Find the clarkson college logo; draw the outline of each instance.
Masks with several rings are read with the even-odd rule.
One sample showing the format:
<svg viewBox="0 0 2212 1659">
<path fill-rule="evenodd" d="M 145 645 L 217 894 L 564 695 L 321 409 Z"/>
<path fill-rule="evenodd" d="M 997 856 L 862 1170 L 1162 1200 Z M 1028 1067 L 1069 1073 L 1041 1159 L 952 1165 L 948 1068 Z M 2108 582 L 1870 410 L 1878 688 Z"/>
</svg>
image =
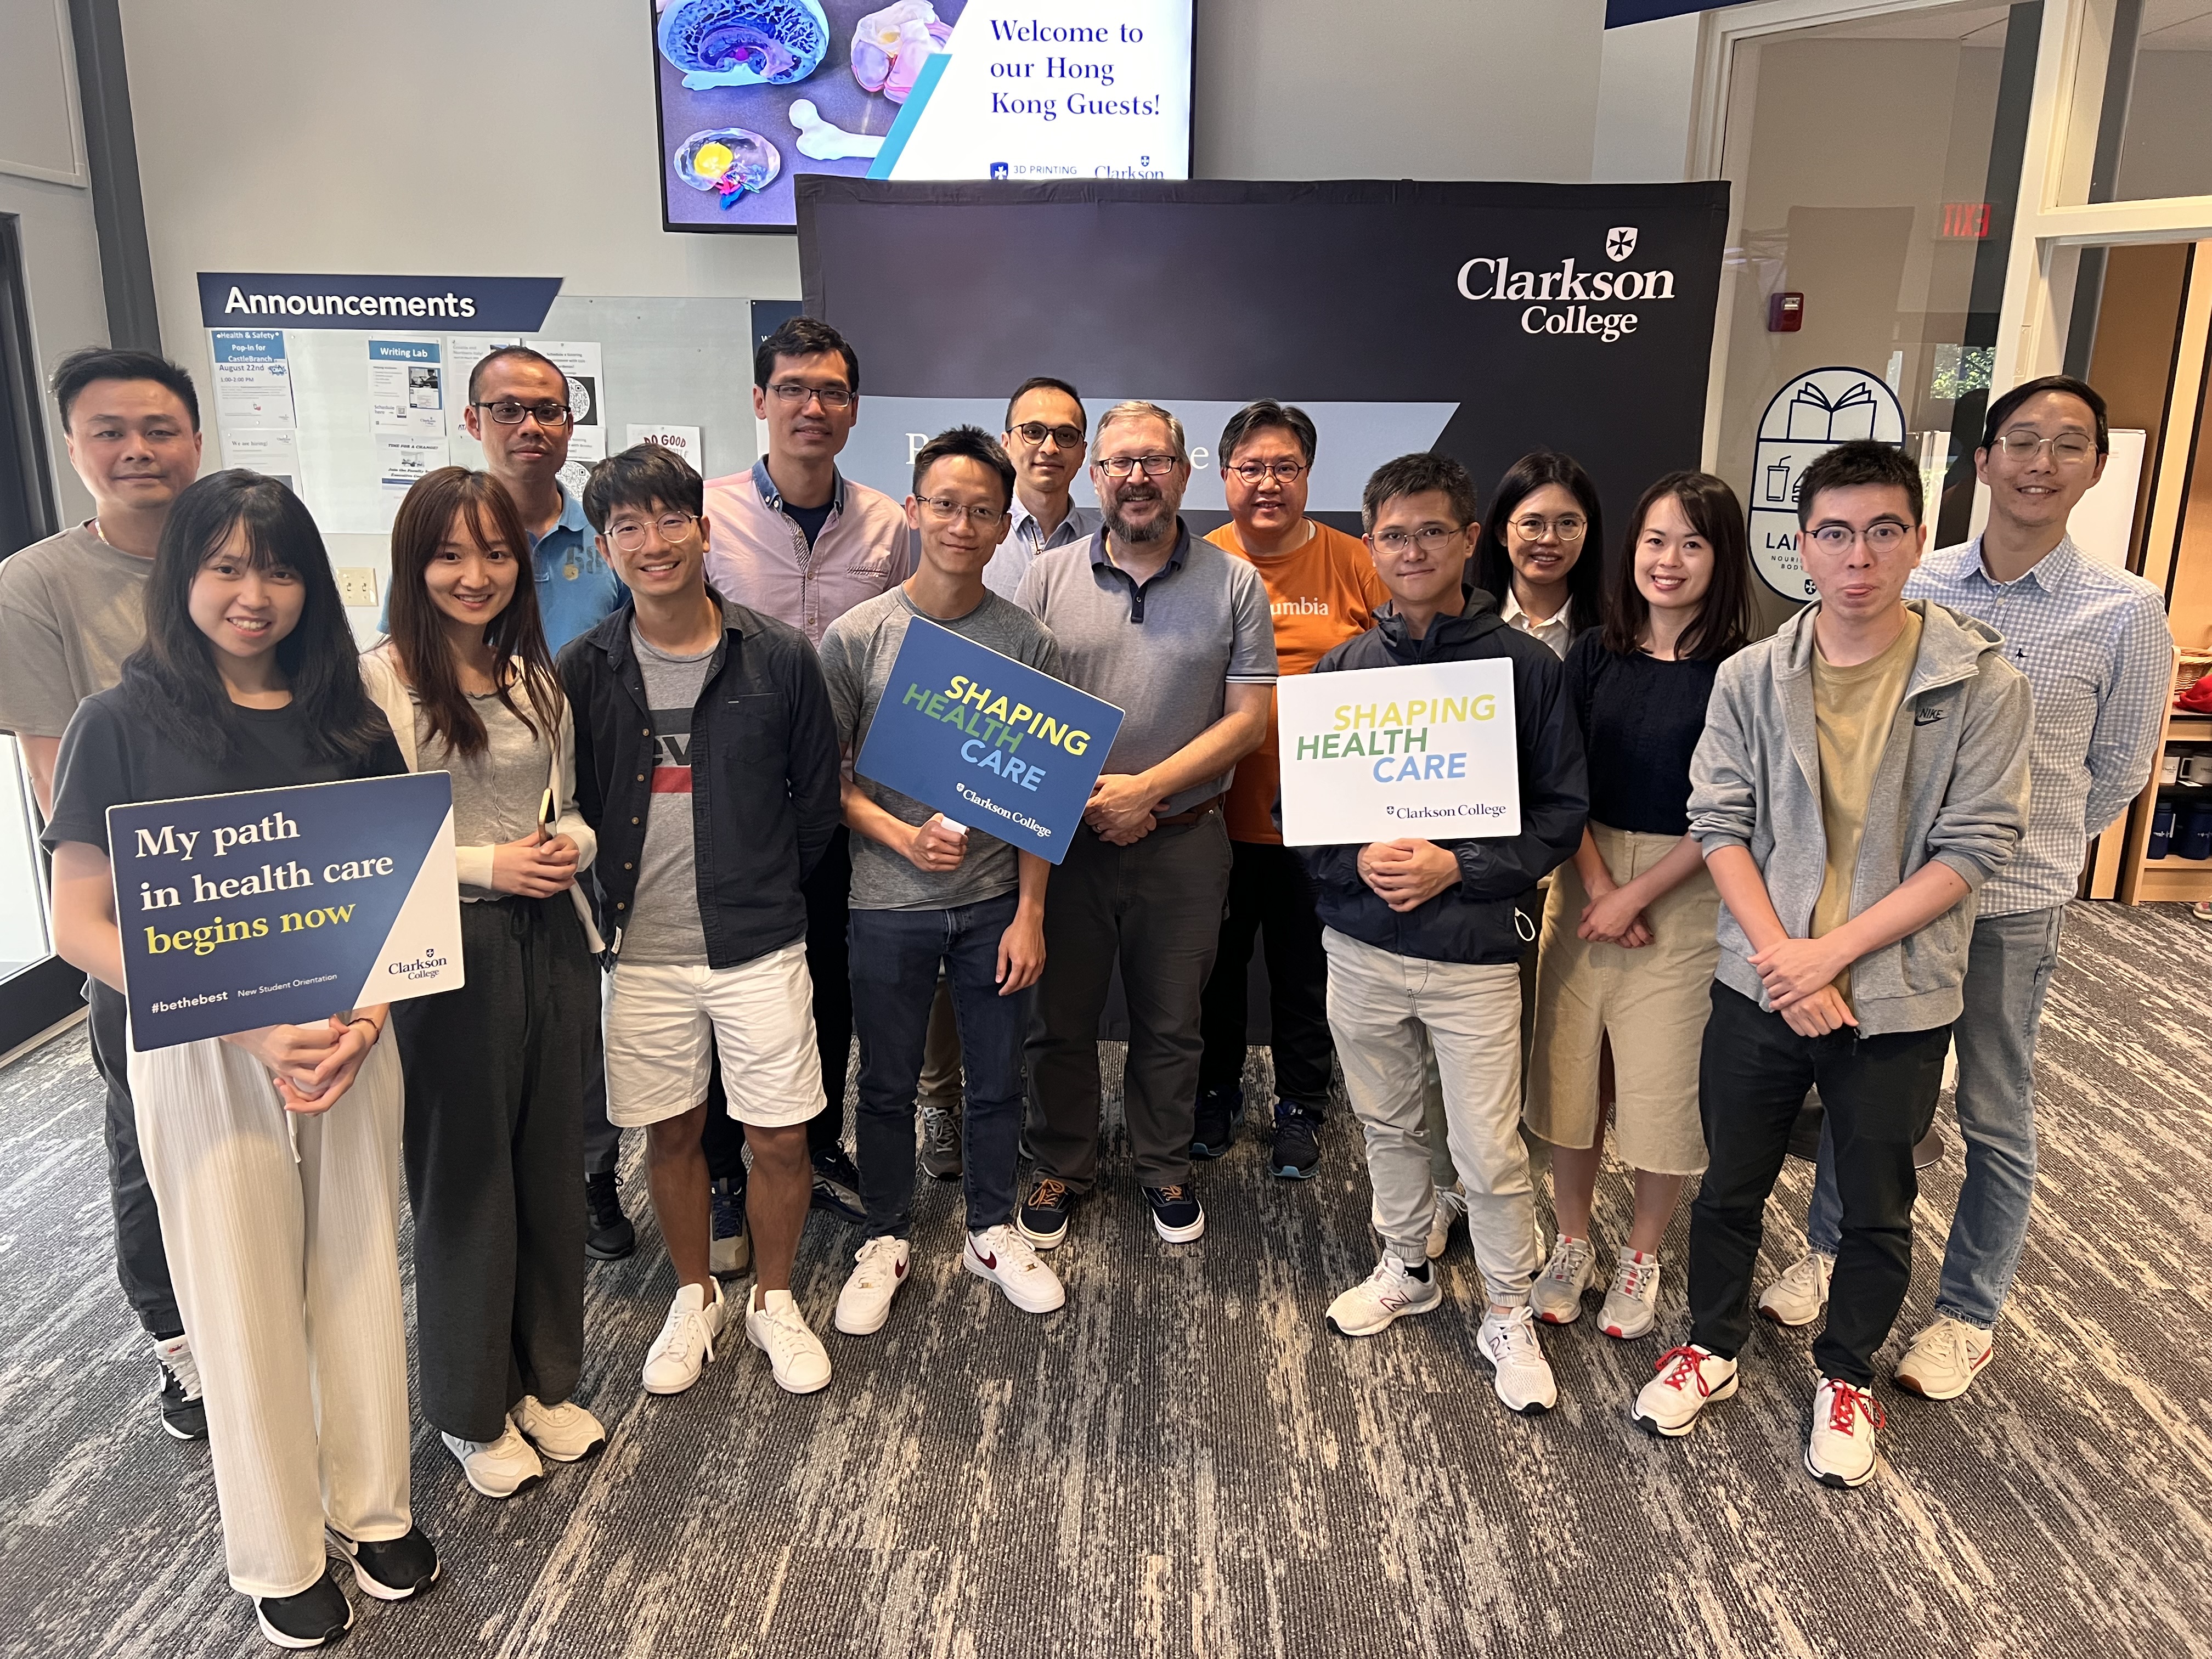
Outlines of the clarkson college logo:
<svg viewBox="0 0 2212 1659">
<path fill-rule="evenodd" d="M 1616 227 L 1608 231 L 1605 244 L 1607 258 L 1616 264 L 1624 262 L 1634 253 L 1638 236 L 1638 228 L 1632 227 Z"/>
<path fill-rule="evenodd" d="M 1455 286 L 1464 298 L 1476 301 L 1496 300 L 1524 302 L 1519 322 L 1523 333 L 1589 336 L 1610 343 L 1635 332 L 1641 318 L 1636 311 L 1601 311 L 1601 305 L 1673 301 L 1675 297 L 1675 274 L 1672 270 L 1583 269 L 1570 256 L 1548 270 L 1515 269 L 1505 256 L 1471 258 L 1459 268 Z M 1636 227 L 1614 227 L 1606 231 L 1601 247 L 1607 260 L 1620 267 L 1634 256 L 1640 239 Z"/>
</svg>

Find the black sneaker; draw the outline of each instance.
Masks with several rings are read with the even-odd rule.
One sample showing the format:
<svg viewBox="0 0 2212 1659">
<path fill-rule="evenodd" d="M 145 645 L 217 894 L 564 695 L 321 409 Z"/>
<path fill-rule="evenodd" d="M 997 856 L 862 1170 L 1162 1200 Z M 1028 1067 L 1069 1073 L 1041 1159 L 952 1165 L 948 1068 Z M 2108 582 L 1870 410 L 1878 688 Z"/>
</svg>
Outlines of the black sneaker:
<svg viewBox="0 0 2212 1659">
<path fill-rule="evenodd" d="M 927 1174 L 939 1180 L 958 1179 L 963 1172 L 963 1123 L 959 1110 L 938 1107 L 921 1108 L 921 1164 Z"/>
<path fill-rule="evenodd" d="M 1241 1087 L 1234 1086 L 1224 1089 L 1209 1089 L 1200 1091 L 1195 1108 L 1193 1140 L 1189 1151 L 1192 1157 L 1207 1160 L 1221 1158 L 1232 1146 L 1237 1124 L 1243 1114 L 1243 1100 Z"/>
<path fill-rule="evenodd" d="M 1294 1102 L 1279 1100 L 1275 1109 L 1275 1127 L 1270 1159 L 1271 1171 L 1279 1178 L 1300 1180 L 1310 1179 L 1317 1173 L 1320 1156 L 1318 1133 L 1322 1121 L 1321 1114 Z"/>
<path fill-rule="evenodd" d="M 1205 1215 L 1194 1190 L 1189 1186 L 1179 1184 L 1160 1188 L 1146 1188 L 1142 1189 L 1152 1209 L 1155 1226 L 1162 1239 L 1170 1243 L 1192 1242 L 1205 1233 Z"/>
<path fill-rule="evenodd" d="M 811 1207 L 838 1215 L 848 1222 L 858 1223 L 866 1220 L 866 1207 L 860 1194 L 860 1173 L 842 1146 L 834 1146 L 812 1154 L 813 1182 Z"/>
<path fill-rule="evenodd" d="M 1039 1176 L 1017 1213 L 1017 1231 L 1036 1248 L 1045 1251 L 1055 1248 L 1066 1237 L 1069 1212 L 1075 1200 L 1064 1182 L 1054 1178 Z"/>
<path fill-rule="evenodd" d="M 725 1177 L 713 1182 L 710 1189 L 711 1237 L 710 1241 L 710 1272 L 718 1278 L 732 1276 L 744 1272 L 752 1260 L 747 1217 L 747 1184 L 744 1180 Z"/>
<path fill-rule="evenodd" d="M 158 1400 L 164 1431 L 175 1438 L 189 1440 L 206 1439 L 208 1431 L 201 1382 L 186 1335 L 154 1343 L 157 1364 Z"/>
<path fill-rule="evenodd" d="M 352 1605 L 326 1565 L 325 1575 L 308 1589 L 288 1597 L 254 1597 L 257 1619 L 264 1638 L 279 1647 L 294 1650 L 315 1649 L 342 1636 L 349 1628 L 354 1618 Z"/>
<path fill-rule="evenodd" d="M 364 1593 L 382 1601 L 403 1601 L 428 1588 L 439 1577 L 440 1565 L 434 1547 L 417 1526 L 398 1539 L 378 1542 L 353 1540 L 331 1528 L 331 1535 L 343 1547 L 351 1561 L 356 1584 Z"/>
<path fill-rule="evenodd" d="M 609 1261 L 623 1259 L 634 1253 L 637 1243 L 635 1226 L 621 1208 L 614 1172 L 586 1174 L 587 1230 L 586 1247 L 588 1258 Z"/>
</svg>

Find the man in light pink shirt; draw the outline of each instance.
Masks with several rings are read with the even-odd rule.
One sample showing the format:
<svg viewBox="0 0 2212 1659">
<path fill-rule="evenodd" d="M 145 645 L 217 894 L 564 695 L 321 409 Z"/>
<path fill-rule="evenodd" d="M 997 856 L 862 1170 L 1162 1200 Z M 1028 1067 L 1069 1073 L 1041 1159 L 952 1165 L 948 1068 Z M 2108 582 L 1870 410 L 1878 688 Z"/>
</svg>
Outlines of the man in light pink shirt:
<svg viewBox="0 0 2212 1659">
<path fill-rule="evenodd" d="M 707 576 L 720 595 L 801 629 L 817 648 L 829 625 L 847 611 L 902 583 L 915 570 L 903 506 L 879 491 L 842 476 L 836 464 L 858 416 L 859 371 L 856 353 L 836 329 L 801 316 L 788 321 L 762 342 L 755 356 L 754 409 L 769 429 L 768 454 L 748 471 L 708 482 L 704 502 L 710 529 Z M 804 888 L 808 908 L 807 955 L 826 1105 L 808 1132 L 816 1174 L 814 1205 L 857 1222 L 864 1218 L 857 1172 L 841 1141 L 853 1018 L 846 942 L 850 868 L 847 830 L 842 827 Z M 715 1188 L 715 1231 L 741 1225 L 743 1164 L 735 1157 L 734 1123 L 710 1111 L 707 1139 Z"/>
</svg>

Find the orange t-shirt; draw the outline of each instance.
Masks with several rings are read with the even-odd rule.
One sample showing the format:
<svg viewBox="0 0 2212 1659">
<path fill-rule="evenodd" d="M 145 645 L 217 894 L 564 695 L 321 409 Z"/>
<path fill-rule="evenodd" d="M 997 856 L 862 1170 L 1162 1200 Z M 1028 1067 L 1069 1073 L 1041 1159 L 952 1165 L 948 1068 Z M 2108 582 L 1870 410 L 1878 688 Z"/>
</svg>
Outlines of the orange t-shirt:
<svg viewBox="0 0 2212 1659">
<path fill-rule="evenodd" d="M 1206 539 L 1255 566 L 1268 594 L 1280 676 L 1309 673 L 1329 649 L 1372 627 L 1377 609 L 1389 599 L 1363 541 L 1315 521 L 1312 534 L 1301 546 L 1280 556 L 1255 559 L 1243 550 L 1233 521 L 1212 532 Z M 1232 841 L 1279 844 L 1282 839 L 1272 817 L 1279 777 L 1278 726 L 1273 708 L 1263 746 L 1238 763 L 1224 806 L 1227 826 Z"/>
</svg>

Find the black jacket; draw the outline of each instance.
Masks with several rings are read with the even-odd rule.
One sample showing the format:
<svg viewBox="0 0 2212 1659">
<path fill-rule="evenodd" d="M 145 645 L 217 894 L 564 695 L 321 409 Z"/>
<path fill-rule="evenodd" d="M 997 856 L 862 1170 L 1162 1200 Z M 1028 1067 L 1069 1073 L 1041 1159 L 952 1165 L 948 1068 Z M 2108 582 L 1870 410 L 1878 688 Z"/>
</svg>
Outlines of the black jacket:
<svg viewBox="0 0 2212 1659">
<path fill-rule="evenodd" d="M 839 750 L 825 683 L 815 653 L 800 631 L 717 596 L 726 627 L 692 714 L 690 753 L 697 895 L 710 968 L 738 967 L 804 936 L 807 915 L 801 888 L 842 822 Z M 579 810 L 599 834 L 599 853 L 588 872 L 610 957 L 618 955 L 635 887 L 647 821 L 655 758 L 647 694 L 631 641 L 633 607 L 628 604 L 562 650 L 557 672 L 574 715 L 576 792 Z"/>
<path fill-rule="evenodd" d="M 1518 961 L 1525 943 L 1516 920 L 1516 902 L 1542 876 L 1571 858 L 1581 840 L 1587 811 L 1587 787 L 1583 743 L 1560 662 L 1547 647 L 1504 623 L 1489 592 L 1470 586 L 1464 613 L 1435 619 L 1424 639 L 1413 640 L 1394 607 L 1370 630 L 1330 650 L 1317 665 L 1316 673 L 1496 658 L 1511 660 L 1519 760 L 1521 832 L 1516 836 L 1439 842 L 1460 863 L 1461 882 L 1408 913 L 1396 913 L 1359 878 L 1357 844 L 1297 849 L 1316 887 L 1316 909 L 1323 924 L 1358 940 L 1405 957 L 1460 963 L 1498 964 Z"/>
</svg>

